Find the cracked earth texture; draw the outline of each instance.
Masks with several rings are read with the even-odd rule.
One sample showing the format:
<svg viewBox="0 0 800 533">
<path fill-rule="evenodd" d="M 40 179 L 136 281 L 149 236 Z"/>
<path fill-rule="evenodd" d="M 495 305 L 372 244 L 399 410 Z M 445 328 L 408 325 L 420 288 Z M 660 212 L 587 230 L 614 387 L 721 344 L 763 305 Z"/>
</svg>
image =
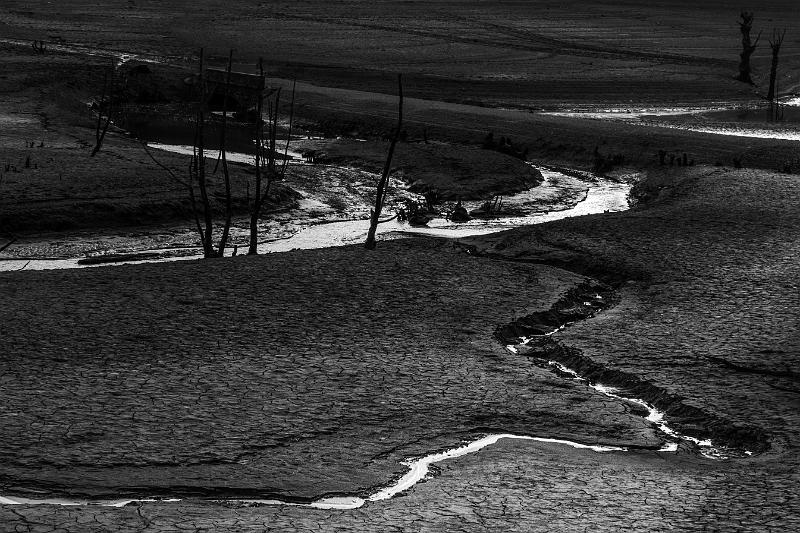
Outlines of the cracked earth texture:
<svg viewBox="0 0 800 533">
<path fill-rule="evenodd" d="M 0 412 L 0 473 L 5 494 L 36 486 L 75 494 L 104 495 L 155 493 L 314 496 L 334 492 L 354 492 L 382 484 L 403 471 L 402 458 L 458 444 L 463 438 L 491 429 L 593 442 L 658 446 L 659 439 L 641 418 L 612 400 L 584 395 L 584 391 L 509 353 L 491 337 L 495 325 L 547 306 L 582 277 L 550 267 L 522 265 L 472 258 L 439 241 L 383 242 L 374 254 L 355 247 L 219 260 L 74 271 L 3 274 L 0 285 L 8 303 L 0 313 L 3 329 L 0 382 L 4 403 Z"/>
<path fill-rule="evenodd" d="M 734 421 L 768 430 L 775 448 L 793 447 L 800 430 L 798 411 L 800 347 L 797 310 L 800 305 L 800 224 L 800 207 L 797 202 L 800 184 L 796 176 L 756 171 L 703 167 L 651 176 L 638 189 L 650 198 L 646 205 L 628 212 L 586 217 L 481 238 L 480 250 L 521 261 L 541 261 L 566 265 L 574 270 L 632 278 L 619 291 L 620 304 L 590 320 L 575 324 L 553 337 L 609 368 L 628 371 L 685 397 L 687 401 Z"/>
<path fill-rule="evenodd" d="M 167 444 L 182 461 L 234 456 L 236 428 L 229 418 L 235 410 L 206 400 L 198 390 L 220 399 L 236 393 L 248 367 L 259 421 L 251 421 L 246 403 L 239 402 L 236 422 L 263 432 L 244 435 L 245 443 L 268 436 L 263 425 L 267 417 L 274 433 L 310 435 L 237 465 L 206 466 L 196 472 L 189 463 L 167 470 L 203 484 L 193 473 L 228 468 L 242 488 L 258 468 L 269 469 L 272 485 L 299 494 L 302 479 L 322 493 L 338 479 L 351 487 L 380 482 L 400 457 L 450 444 L 471 425 L 610 442 L 654 441 L 623 405 L 516 359 L 491 341 L 493 326 L 547 307 L 581 278 L 551 267 L 455 255 L 448 245 L 419 241 L 383 243 L 375 256 L 362 256 L 359 249 L 339 249 L 205 263 L 214 272 L 207 283 L 228 288 L 197 294 L 190 278 L 203 272 L 198 263 L 159 268 L 100 269 L 81 294 L 64 294 L 73 273 L 4 275 L 4 291 L 16 288 L 14 311 L 2 311 L 12 337 L 23 341 L 1 387 L 22 419 L 11 428 L 4 418 L 4 443 L 21 443 L 16 450 L 5 449 L 4 479 L 61 483 L 78 474 L 83 487 L 104 490 L 95 476 L 105 468 L 81 467 L 90 451 L 119 480 L 126 476 L 159 479 L 156 467 L 116 468 L 114 454 L 160 456 L 146 445 L 169 418 L 174 422 Z M 189 500 L 174 504 L 146 503 L 115 509 L 93 507 L 1 506 L 0 521 L 8 531 L 253 531 L 282 530 L 437 531 L 516 530 L 539 531 L 789 531 L 800 527 L 798 484 L 797 320 L 798 184 L 795 176 L 697 167 L 648 177 L 640 191 L 650 192 L 647 205 L 626 213 L 584 217 L 469 240 L 478 250 L 519 260 L 556 264 L 620 282 L 618 305 L 556 334 L 557 341 L 610 368 L 632 373 L 735 425 L 761 428 L 771 445 L 763 455 L 727 461 L 708 461 L 682 448 L 676 455 L 645 451 L 599 454 L 539 443 L 505 441 L 472 455 L 438 464 L 439 475 L 393 500 L 368 504 L 355 511 L 327 511 L 287 506 L 249 507 Z M 168 389 L 169 413 L 160 421 L 131 426 L 132 414 L 120 409 L 101 422 L 119 435 L 98 435 L 92 444 L 70 443 L 67 418 L 80 419 L 127 400 L 109 393 L 122 388 L 103 372 L 137 377 L 136 337 L 157 335 L 164 348 L 148 368 L 148 378 L 176 383 Z M 279 363 L 286 348 L 309 354 L 325 343 L 333 345 L 327 365 L 374 358 L 368 377 L 352 371 L 342 385 L 352 392 L 384 375 L 393 387 L 355 400 L 368 405 L 364 422 L 335 407 L 338 393 L 296 383 L 303 372 L 330 381 L 313 363 Z M 287 313 L 283 328 L 322 283 L 343 309 L 328 304 L 309 317 L 320 328 L 292 336 L 267 323 L 207 319 L 202 311 L 220 308 L 204 297 L 238 298 L 238 314 L 249 293 L 241 282 L 245 273 L 278 286 L 258 282 L 261 317 Z M 136 329 L 122 320 L 59 314 L 64 307 L 87 299 L 138 317 Z M 36 340 L 17 330 L 27 321 L 35 332 L 40 316 L 60 317 L 62 341 Z M 54 387 L 73 366 L 94 380 L 93 399 Z M 236 357 L 224 364 L 233 343 L 227 329 L 279 337 L 282 347 L 242 341 Z M 292 418 L 280 421 L 281 403 L 265 416 L 263 395 L 284 387 L 293 394 Z M 194 430 L 178 398 L 187 388 L 213 423 Z M 63 344 L 92 343 L 89 324 L 112 336 L 69 364 Z M 173 299 L 188 307 L 166 333 L 158 333 Z M 220 390 L 200 389 L 202 364 L 212 371 Z M 131 427 L 155 432 L 120 450 Z M 197 326 L 221 344 L 181 335 Z M 325 435 L 313 433 L 322 420 L 345 429 Z M 270 370 L 251 367 L 260 354 L 273 354 Z M 61 458 L 65 468 L 42 468 L 42 456 Z M 323 416 L 301 407 L 304 402 L 327 403 Z M 352 316 L 377 316 L 355 330 Z M 413 309 L 413 317 L 388 311 L 393 305 Z M 130 280 L 160 289 L 152 292 L 130 287 Z M 292 272 L 305 288 L 291 287 L 286 272 Z M 100 354 L 114 344 L 119 355 L 112 359 Z M 141 384 L 131 396 L 154 397 Z M 203 358 L 184 345 L 202 346 Z M 352 360 L 340 347 L 361 352 Z M 111 418 L 128 416 L 115 427 Z M 391 431 L 379 431 L 391 419 Z M 261 371 L 273 381 L 265 386 Z M 347 408 L 361 409 L 347 398 Z"/>
<path fill-rule="evenodd" d="M 796 513 L 798 498 L 795 490 L 774 480 L 769 466 L 701 462 L 693 455 L 664 456 L 651 452 L 635 454 L 597 454 L 548 444 L 506 441 L 475 454 L 441 464 L 441 472 L 434 480 L 417 486 L 409 495 L 386 502 L 373 503 L 354 511 L 330 511 L 291 507 L 246 507 L 199 502 L 133 504 L 121 509 L 20 506 L 0 508 L 0 519 L 6 518 L 15 527 L 9 531 L 73 532 L 288 531 L 484 531 L 488 530 L 549 532 L 557 531 L 789 531 L 800 525 Z"/>
</svg>

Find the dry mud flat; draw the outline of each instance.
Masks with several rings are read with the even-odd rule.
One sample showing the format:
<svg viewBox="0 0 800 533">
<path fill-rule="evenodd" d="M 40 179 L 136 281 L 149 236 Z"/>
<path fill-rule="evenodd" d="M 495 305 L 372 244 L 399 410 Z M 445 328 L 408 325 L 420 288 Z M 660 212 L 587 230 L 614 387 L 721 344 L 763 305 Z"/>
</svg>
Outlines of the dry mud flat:
<svg viewBox="0 0 800 533">
<path fill-rule="evenodd" d="M 732 82 L 738 59 L 739 35 L 736 23 L 740 8 L 722 0 L 712 0 L 701 3 L 685 0 L 657 3 L 636 1 L 542 0 L 533 5 L 515 0 L 406 2 L 391 0 L 368 2 L 330 2 L 311 0 L 297 2 L 232 0 L 223 4 L 206 0 L 175 0 L 171 2 L 108 3 L 95 0 L 64 0 L 57 4 L 35 5 L 22 0 L 6 0 L 0 13 L 0 36 L 23 40 L 37 39 L 142 53 L 150 57 L 180 61 L 203 45 L 220 59 L 233 47 L 240 61 L 249 68 L 262 55 L 271 71 L 324 85 L 389 93 L 395 91 L 395 72 L 408 74 L 408 95 L 507 105 L 556 105 L 564 101 L 596 104 L 599 100 L 620 103 L 641 100 L 676 103 L 750 98 L 750 87 Z M 756 30 L 797 26 L 799 15 L 793 0 L 774 0 L 755 6 Z M 769 48 L 765 44 L 757 48 L 753 60 L 758 82 L 764 81 L 769 67 Z M 781 70 L 789 76 L 781 86 L 787 89 L 798 82 L 797 67 L 786 61 Z M 797 53 L 798 44 L 789 38 L 784 45 L 785 58 Z"/>
<path fill-rule="evenodd" d="M 444 243 L 421 241 L 383 243 L 373 255 L 355 247 L 169 265 L 123 267 L 85 272 L 16 273 L 0 276 L 9 304 L 1 313 L 9 332 L 3 338 L 3 477 L 6 495 L 23 494 L 24 487 L 84 494 L 235 495 L 311 495 L 360 492 L 404 471 L 399 460 L 451 445 L 476 432 L 502 430 L 612 444 L 658 446 L 661 438 L 631 405 L 615 401 L 537 366 L 534 360 L 508 352 L 492 337 L 497 326 L 548 308 L 584 278 L 555 267 L 518 261 L 545 262 L 603 277 L 618 287 L 618 305 L 554 334 L 564 363 L 606 376 L 630 374 L 680 399 L 689 408 L 680 424 L 731 440 L 762 436 L 769 447 L 754 456 L 713 462 L 681 449 L 677 455 L 647 451 L 601 454 L 546 444 L 506 441 L 473 455 L 439 464 L 440 474 L 401 497 L 348 511 L 317 510 L 292 506 L 245 506 L 189 500 L 177 503 L 136 503 L 120 509 L 94 507 L 2 506 L 0 516 L 9 531 L 132 531 L 313 529 L 390 530 L 554 529 L 784 531 L 798 527 L 797 307 L 798 183 L 794 176 L 701 167 L 650 176 L 638 190 L 649 202 L 627 213 L 590 216 L 469 240 L 474 252 L 503 256 L 508 262 L 469 256 Z"/>
<path fill-rule="evenodd" d="M 314 497 L 321 494 L 361 492 L 405 471 L 401 459 L 459 443 L 463 438 L 498 430 L 600 443 L 659 447 L 660 437 L 636 414 L 608 398 L 585 396 L 580 385 L 565 383 L 528 360 L 513 356 L 491 336 L 496 325 L 549 306 L 582 277 L 558 269 L 471 258 L 444 242 L 384 242 L 374 254 L 359 246 L 220 260 L 75 271 L 4 274 L 1 292 L 15 303 L 3 310 L 2 388 L 5 401 L 0 432 L 3 483 L 20 491 L 26 486 L 84 495 L 157 494 Z"/>
</svg>

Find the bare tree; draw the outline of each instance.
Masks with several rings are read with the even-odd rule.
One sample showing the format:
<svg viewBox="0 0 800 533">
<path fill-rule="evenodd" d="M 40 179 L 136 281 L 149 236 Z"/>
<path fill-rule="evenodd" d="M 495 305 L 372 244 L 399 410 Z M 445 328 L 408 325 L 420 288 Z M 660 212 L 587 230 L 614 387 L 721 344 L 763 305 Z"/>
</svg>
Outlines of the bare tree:
<svg viewBox="0 0 800 533">
<path fill-rule="evenodd" d="M 205 258 L 214 257 L 213 242 L 213 225 L 211 205 L 208 193 L 208 186 L 206 174 L 205 141 L 205 107 L 207 103 L 207 92 L 204 49 L 201 48 L 199 66 L 199 97 L 196 112 L 195 135 L 193 145 L 193 153 L 190 168 L 190 181 L 197 181 L 200 194 L 202 212 L 203 230 L 200 234 Z"/>
<path fill-rule="evenodd" d="M 225 76 L 222 121 L 220 136 L 220 156 L 225 188 L 225 216 L 221 235 L 216 247 L 214 239 L 213 207 L 209 192 L 210 184 L 206 169 L 206 149 L 205 144 L 206 108 L 208 101 L 208 95 L 205 71 L 204 49 L 200 49 L 199 83 L 199 98 L 197 103 L 195 128 L 192 157 L 188 168 L 187 179 L 181 178 L 171 169 L 156 158 L 144 142 L 142 144 L 145 151 L 152 161 L 167 172 L 174 181 L 186 189 L 197 231 L 200 238 L 204 257 L 221 257 L 224 253 L 229 237 L 232 215 L 232 198 L 231 183 L 227 159 L 227 109 L 231 78 L 233 51 L 230 52 Z M 199 202 L 195 189 L 195 183 L 199 192 Z"/>
<path fill-rule="evenodd" d="M 777 78 L 777 72 L 780 49 L 785 36 L 786 31 L 779 33 L 778 30 L 773 30 L 773 35 L 769 42 L 772 53 L 772 58 L 768 94 L 768 99 L 770 103 L 770 120 L 778 120 L 778 106 L 776 105 L 777 93 L 777 88 L 776 84 Z"/>
<path fill-rule="evenodd" d="M 231 183 L 227 159 L 226 148 L 228 102 L 230 90 L 233 50 L 230 50 L 226 73 L 226 77 L 224 89 L 223 104 L 222 125 L 220 135 L 220 152 L 225 188 L 225 219 L 222 233 L 217 252 L 220 257 L 224 256 L 224 252 L 229 236 L 232 217 L 232 202 Z"/>
<path fill-rule="evenodd" d="M 189 169 L 189 183 L 197 182 L 200 195 L 200 205 L 202 217 L 202 224 L 200 232 L 201 241 L 205 258 L 223 256 L 229 236 L 232 214 L 231 184 L 226 152 L 227 122 L 227 109 L 231 78 L 233 51 L 229 53 L 224 86 L 223 111 L 220 138 L 220 151 L 225 189 L 225 217 L 222 233 L 217 246 L 215 247 L 214 238 L 213 208 L 209 191 L 211 187 L 206 167 L 206 147 L 205 142 L 206 108 L 209 98 L 206 76 L 204 50 L 200 50 L 199 88 L 200 94 L 197 110 L 195 136 L 192 159 Z"/>
<path fill-rule="evenodd" d="M 184 179 L 180 177 L 170 168 L 157 159 L 150 150 L 146 142 L 142 142 L 142 147 L 151 160 L 157 165 L 169 174 L 174 181 L 185 188 L 189 197 L 191 209 L 197 232 L 203 243 L 205 239 L 203 228 L 200 221 L 195 191 L 191 179 Z"/>
<path fill-rule="evenodd" d="M 250 205 L 250 233 L 248 255 L 256 255 L 258 243 L 258 222 L 262 214 L 264 205 L 268 200 L 272 183 L 284 179 L 288 166 L 288 149 L 292 134 L 296 85 L 297 81 L 293 82 L 290 106 L 288 132 L 283 152 L 282 160 L 278 162 L 277 140 L 279 112 L 281 97 L 281 88 L 267 94 L 266 79 L 263 67 L 263 60 L 259 59 L 259 65 L 260 86 L 258 91 L 256 107 L 255 138 L 255 186 L 254 197 Z M 263 119 L 265 102 L 267 109 L 267 119 Z"/>
<path fill-rule="evenodd" d="M 95 135 L 96 143 L 90 155 L 92 158 L 101 150 L 106 134 L 111 123 L 114 103 L 114 90 L 115 68 L 113 62 L 107 71 L 104 74 L 104 79 L 103 88 L 97 111 L 97 118 L 95 130 Z"/>
<path fill-rule="evenodd" d="M 750 58 L 756 48 L 761 35 L 760 31 L 755 42 L 751 42 L 750 34 L 752 29 L 754 14 L 751 12 L 742 11 L 740 14 L 741 21 L 739 22 L 740 30 L 742 37 L 742 50 L 740 54 L 739 73 L 736 79 L 746 83 L 753 84 L 751 73 Z"/>
<path fill-rule="evenodd" d="M 400 137 L 402 128 L 403 116 L 403 94 L 402 77 L 398 74 L 398 93 L 399 97 L 398 112 L 398 120 L 396 128 L 391 139 L 385 163 L 381 177 L 377 185 L 375 206 L 371 213 L 369 230 L 365 244 L 365 248 L 371 250 L 376 248 L 376 235 L 377 227 L 380 221 L 380 216 L 383 206 L 391 168 L 391 164 L 396 145 Z"/>
</svg>

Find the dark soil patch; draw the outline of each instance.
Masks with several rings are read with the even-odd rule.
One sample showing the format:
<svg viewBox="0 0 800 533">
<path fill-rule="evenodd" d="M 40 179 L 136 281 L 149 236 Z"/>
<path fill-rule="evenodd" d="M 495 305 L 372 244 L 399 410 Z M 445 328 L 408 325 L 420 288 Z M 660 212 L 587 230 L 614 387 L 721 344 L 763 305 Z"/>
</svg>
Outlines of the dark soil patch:
<svg viewBox="0 0 800 533">
<path fill-rule="evenodd" d="M 474 147 L 435 142 L 430 143 L 417 142 L 398 144 L 393 160 L 393 173 L 399 173 L 409 185 L 412 192 L 424 193 L 434 190 L 442 200 L 477 200 L 489 198 L 497 194 L 508 195 L 530 189 L 542 181 L 541 174 L 522 160 L 497 152 Z M 388 143 L 341 140 L 325 144 L 317 153 L 317 162 L 357 166 L 376 173 L 382 170 Z"/>
</svg>

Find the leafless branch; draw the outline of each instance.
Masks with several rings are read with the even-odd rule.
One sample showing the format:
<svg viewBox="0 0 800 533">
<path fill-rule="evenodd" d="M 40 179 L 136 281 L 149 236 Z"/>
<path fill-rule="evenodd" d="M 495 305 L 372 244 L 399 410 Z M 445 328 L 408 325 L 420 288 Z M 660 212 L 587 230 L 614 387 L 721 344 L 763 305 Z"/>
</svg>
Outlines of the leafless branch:
<svg viewBox="0 0 800 533">
<path fill-rule="evenodd" d="M 397 125 L 391 140 L 382 174 L 377 186 L 375 207 L 372 211 L 367 239 L 364 246 L 368 249 L 374 249 L 376 245 L 375 237 L 380 216 L 383 206 L 384 199 L 391 169 L 391 164 L 396 145 L 400 137 L 403 120 L 403 95 L 402 76 L 398 74 L 398 93 L 399 97 L 398 110 L 398 118 Z"/>
</svg>

